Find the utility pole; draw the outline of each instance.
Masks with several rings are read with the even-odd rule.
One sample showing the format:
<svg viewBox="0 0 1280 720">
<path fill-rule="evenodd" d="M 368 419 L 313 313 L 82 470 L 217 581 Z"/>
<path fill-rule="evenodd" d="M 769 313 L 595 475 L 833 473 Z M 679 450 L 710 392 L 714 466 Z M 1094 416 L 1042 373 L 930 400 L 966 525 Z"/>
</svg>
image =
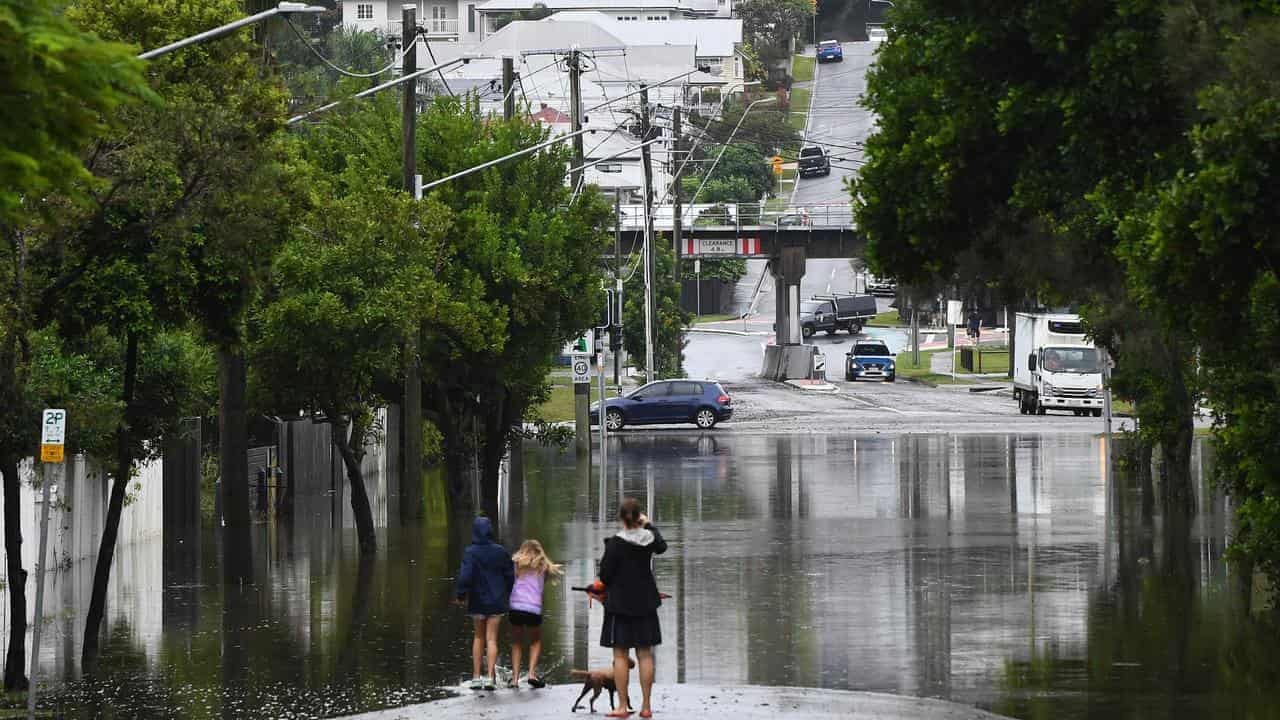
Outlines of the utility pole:
<svg viewBox="0 0 1280 720">
<path fill-rule="evenodd" d="M 620 188 L 615 188 L 615 235 L 614 270 L 616 297 L 616 324 L 611 329 L 611 341 L 613 352 L 613 382 L 616 387 L 620 387 L 620 354 L 621 338 L 614 335 L 620 335 L 623 321 L 623 303 L 622 296 L 623 284 L 622 271 L 624 264 L 621 254 L 621 222 L 622 218 L 620 208 L 621 192 Z"/>
<path fill-rule="evenodd" d="M 510 57 L 504 57 L 502 60 L 502 89 L 504 101 L 503 106 L 503 114 L 504 120 L 509 121 L 514 118 L 515 112 L 514 83 L 515 82 L 514 63 L 514 59 Z"/>
<path fill-rule="evenodd" d="M 403 451 L 400 496 L 400 517 L 402 522 L 410 522 L 423 518 L 422 458 L 422 400 L 421 371 L 418 356 L 420 336 L 411 336 L 407 341 L 403 407 Z M 417 109 L 416 80 L 402 84 L 402 138 L 403 188 L 417 199 L 419 184 L 416 168 L 416 115 Z M 402 47 L 411 47 L 416 37 L 416 10 L 414 4 L 403 4 L 402 9 Z M 401 76 L 416 72 L 416 49 L 403 55 Z"/>
<path fill-rule="evenodd" d="M 673 108 L 672 121 L 672 129 L 673 137 L 672 151 L 669 156 L 671 161 L 673 180 L 672 196 L 673 200 L 673 230 L 672 234 L 674 254 L 673 279 L 679 287 L 681 280 L 682 222 L 682 193 L 681 180 L 683 163 L 681 162 L 683 145 L 681 108 L 677 105 Z"/>
<path fill-rule="evenodd" d="M 653 211 L 653 182 L 650 146 L 645 144 L 650 138 L 651 132 L 647 85 L 642 83 L 640 87 L 642 159 L 644 182 L 644 259 L 646 367 L 646 382 L 652 382 L 656 379 L 654 357 L 656 309 L 656 296 L 654 285 L 656 280 Z"/>
<path fill-rule="evenodd" d="M 581 68 L 581 53 L 576 49 L 571 49 L 568 54 L 566 62 L 569 74 L 571 109 L 570 113 L 573 132 L 579 132 L 582 128 L 582 103 L 580 82 Z M 571 186 L 574 193 L 578 192 L 581 186 L 583 175 L 581 168 L 584 162 L 584 149 L 583 136 L 579 133 L 573 137 L 573 172 L 571 176 Z"/>
</svg>

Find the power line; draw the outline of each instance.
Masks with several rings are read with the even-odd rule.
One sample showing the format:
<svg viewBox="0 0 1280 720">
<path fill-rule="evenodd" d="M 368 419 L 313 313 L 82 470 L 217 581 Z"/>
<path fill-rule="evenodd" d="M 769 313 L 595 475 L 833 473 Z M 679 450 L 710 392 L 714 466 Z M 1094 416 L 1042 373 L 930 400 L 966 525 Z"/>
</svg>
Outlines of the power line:
<svg viewBox="0 0 1280 720">
<path fill-rule="evenodd" d="M 438 64 L 430 45 L 429 41 L 424 34 L 420 35 L 416 34 L 423 31 L 417 30 L 415 33 L 415 42 L 420 38 L 427 49 L 433 65 Z M 445 89 L 451 96 L 456 97 L 456 95 L 451 89 L 441 69 L 438 74 Z"/>
<path fill-rule="evenodd" d="M 374 78 L 391 70 L 400 62 L 417 43 L 419 37 L 415 36 L 399 55 L 394 58 L 387 66 L 371 73 L 356 73 L 339 67 L 319 52 L 301 32 L 288 16 L 284 15 L 285 21 L 305 47 L 322 62 L 330 68 L 344 76 L 361 79 Z"/>
</svg>

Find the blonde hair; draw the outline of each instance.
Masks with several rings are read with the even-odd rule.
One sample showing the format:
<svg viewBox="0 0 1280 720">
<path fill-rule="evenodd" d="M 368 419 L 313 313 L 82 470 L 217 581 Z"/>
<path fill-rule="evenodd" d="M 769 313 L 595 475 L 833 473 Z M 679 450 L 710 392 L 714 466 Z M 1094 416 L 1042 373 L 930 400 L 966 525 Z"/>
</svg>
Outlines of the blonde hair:
<svg viewBox="0 0 1280 720">
<path fill-rule="evenodd" d="M 535 539 L 525 540 L 512 558 L 518 575 L 528 572 L 557 576 L 563 575 L 563 567 L 551 561 L 540 542 Z"/>
</svg>

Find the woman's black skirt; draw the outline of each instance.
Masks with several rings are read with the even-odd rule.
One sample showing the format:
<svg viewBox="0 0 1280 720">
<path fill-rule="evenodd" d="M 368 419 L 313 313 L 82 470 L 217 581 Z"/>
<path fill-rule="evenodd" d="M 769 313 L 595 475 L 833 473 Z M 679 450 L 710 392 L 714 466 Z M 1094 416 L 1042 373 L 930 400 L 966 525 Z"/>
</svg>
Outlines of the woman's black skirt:
<svg viewBox="0 0 1280 720">
<path fill-rule="evenodd" d="M 642 616 L 617 615 L 606 611 L 600 639 L 601 646 L 616 648 L 634 648 L 651 647 L 661 644 L 661 632 L 657 612 Z"/>
</svg>

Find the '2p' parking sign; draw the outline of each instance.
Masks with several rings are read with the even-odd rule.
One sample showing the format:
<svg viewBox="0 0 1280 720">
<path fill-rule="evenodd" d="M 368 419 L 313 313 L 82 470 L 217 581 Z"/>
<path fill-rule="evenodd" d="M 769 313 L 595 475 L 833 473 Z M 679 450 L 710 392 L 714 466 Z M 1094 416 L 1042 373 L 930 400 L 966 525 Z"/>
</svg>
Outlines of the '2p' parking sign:
<svg viewBox="0 0 1280 720">
<path fill-rule="evenodd" d="M 64 450 L 66 430 L 66 411 L 62 409 L 44 409 L 42 416 L 41 439 L 41 461 L 47 463 L 60 463 L 64 461 Z"/>
</svg>

